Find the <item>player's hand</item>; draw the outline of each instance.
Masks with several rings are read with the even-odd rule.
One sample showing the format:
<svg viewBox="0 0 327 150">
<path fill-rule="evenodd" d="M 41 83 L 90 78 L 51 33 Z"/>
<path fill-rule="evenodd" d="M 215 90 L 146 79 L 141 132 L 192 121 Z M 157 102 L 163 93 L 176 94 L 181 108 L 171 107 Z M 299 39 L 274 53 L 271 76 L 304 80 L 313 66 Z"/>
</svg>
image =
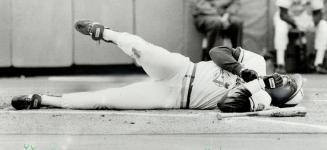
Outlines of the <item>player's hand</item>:
<svg viewBox="0 0 327 150">
<path fill-rule="evenodd" d="M 263 80 L 265 84 L 266 88 L 271 89 L 277 88 L 282 86 L 283 84 L 283 77 L 279 74 L 276 73 L 268 76 L 264 76 L 263 79 Z"/>
<path fill-rule="evenodd" d="M 258 78 L 258 75 L 256 71 L 249 69 L 243 69 L 242 71 L 241 69 L 240 76 L 245 82 L 248 82 Z"/>
</svg>

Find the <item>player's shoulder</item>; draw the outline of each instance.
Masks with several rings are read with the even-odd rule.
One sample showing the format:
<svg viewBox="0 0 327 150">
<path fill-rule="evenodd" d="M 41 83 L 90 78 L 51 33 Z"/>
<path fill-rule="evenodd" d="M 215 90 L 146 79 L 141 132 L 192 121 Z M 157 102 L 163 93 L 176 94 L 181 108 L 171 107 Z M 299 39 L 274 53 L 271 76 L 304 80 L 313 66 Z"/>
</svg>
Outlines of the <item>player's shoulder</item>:
<svg viewBox="0 0 327 150">
<path fill-rule="evenodd" d="M 203 71 L 207 70 L 211 70 L 212 71 L 218 69 L 219 69 L 221 68 L 212 61 L 200 61 L 202 62 L 198 62 L 197 65 L 198 68 Z"/>
</svg>

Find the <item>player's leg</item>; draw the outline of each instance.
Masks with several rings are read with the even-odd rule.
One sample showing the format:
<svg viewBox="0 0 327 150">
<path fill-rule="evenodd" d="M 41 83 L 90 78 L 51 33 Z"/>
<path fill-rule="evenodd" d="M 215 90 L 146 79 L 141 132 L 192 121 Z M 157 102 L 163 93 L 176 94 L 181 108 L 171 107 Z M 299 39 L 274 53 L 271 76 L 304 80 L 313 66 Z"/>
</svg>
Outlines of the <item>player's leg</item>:
<svg viewBox="0 0 327 150">
<path fill-rule="evenodd" d="M 78 21 L 75 26 L 77 30 L 86 35 L 91 35 L 93 39 L 98 40 L 111 41 L 116 44 L 128 55 L 134 58 L 137 62 L 137 63 L 141 65 L 149 76 L 157 80 L 165 80 L 171 78 L 179 72 L 184 71 L 192 64 L 189 59 L 189 58 L 177 53 L 172 53 L 165 49 L 161 47 L 152 44 L 146 41 L 138 36 L 127 33 L 121 32 L 117 32 L 107 28 L 100 24 L 89 21 L 82 20 L 84 21 Z M 99 35 L 94 39 L 94 35 Z"/>
<path fill-rule="evenodd" d="M 277 65 L 276 72 L 283 73 L 285 73 L 285 53 L 289 40 L 288 38 L 289 26 L 286 22 L 280 19 L 279 14 L 280 13 L 276 13 L 276 14 L 274 17 L 275 32 L 274 41 L 274 45 L 276 50 L 277 56 Z"/>
<path fill-rule="evenodd" d="M 129 85 L 124 87 L 118 88 L 110 88 L 103 90 L 91 92 L 70 93 L 57 97 L 44 95 L 40 95 L 34 94 L 34 96 L 15 97 L 12 102 L 13 107 L 17 109 L 37 109 L 44 106 L 49 106 L 54 107 L 76 109 L 164 109 L 179 108 L 180 102 L 178 101 L 180 93 L 179 88 L 176 88 L 176 86 L 169 86 L 170 83 L 157 81 L 146 81 Z"/>
<path fill-rule="evenodd" d="M 327 71 L 322 65 L 324 60 L 325 52 L 327 48 L 327 23 L 325 20 L 321 20 L 317 26 L 316 29 L 316 35 L 315 40 L 314 47 L 316 50 L 317 51 L 314 63 L 315 67 L 317 72 L 320 73 L 326 74 L 327 72 Z"/>
<path fill-rule="evenodd" d="M 227 30 L 226 33 L 227 34 L 228 34 L 231 40 L 232 47 L 235 48 L 239 46 L 242 47 L 243 31 L 243 22 L 240 18 L 236 17 L 230 17 L 230 25 Z"/>
</svg>

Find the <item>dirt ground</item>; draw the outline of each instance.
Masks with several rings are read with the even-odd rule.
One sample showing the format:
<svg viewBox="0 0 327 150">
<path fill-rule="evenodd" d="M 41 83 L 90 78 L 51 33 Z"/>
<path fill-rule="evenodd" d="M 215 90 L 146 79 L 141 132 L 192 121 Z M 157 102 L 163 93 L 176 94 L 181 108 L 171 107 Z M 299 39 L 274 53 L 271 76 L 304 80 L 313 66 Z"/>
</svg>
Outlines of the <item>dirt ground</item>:
<svg viewBox="0 0 327 150">
<path fill-rule="evenodd" d="M 44 149 L 54 150 L 65 149 L 164 149 L 188 149 L 211 150 L 248 149 L 292 149 L 296 150 L 317 149 L 327 149 L 325 142 L 327 139 L 327 76 L 321 75 L 303 75 L 305 81 L 304 88 L 305 99 L 300 105 L 307 108 L 308 112 L 307 117 L 281 118 L 247 117 L 241 118 L 227 119 L 216 123 L 222 125 L 213 133 L 204 133 L 194 132 L 190 131 L 186 133 L 168 134 L 145 134 L 107 134 L 103 135 L 91 134 L 78 135 L 74 134 L 64 134 L 64 132 L 59 134 L 31 134 L 27 133 L 13 134 L 7 134 L 3 132 L 0 135 L 0 141 L 1 149 L 32 149 L 32 146 L 35 150 Z M 117 87 L 142 80 L 147 80 L 148 78 L 142 75 L 128 75 L 124 76 L 96 76 L 62 77 L 4 78 L 0 79 L 0 98 L 1 112 L 10 113 L 10 98 L 15 95 L 34 93 L 45 93 L 57 95 L 70 92 L 78 92 L 102 89 L 109 87 Z M 210 131 L 209 128 L 204 131 Z M 169 113 L 175 113 L 174 111 Z"/>
</svg>

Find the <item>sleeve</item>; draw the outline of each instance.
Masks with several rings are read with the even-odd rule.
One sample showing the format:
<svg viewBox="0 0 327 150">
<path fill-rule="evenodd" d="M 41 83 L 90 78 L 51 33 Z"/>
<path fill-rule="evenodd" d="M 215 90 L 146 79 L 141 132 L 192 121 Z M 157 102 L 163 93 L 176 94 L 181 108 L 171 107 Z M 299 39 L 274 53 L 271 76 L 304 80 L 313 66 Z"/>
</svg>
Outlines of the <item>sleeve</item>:
<svg viewBox="0 0 327 150">
<path fill-rule="evenodd" d="M 320 10 L 324 9 L 324 0 L 311 0 L 311 6 L 313 10 Z"/>
<path fill-rule="evenodd" d="M 210 50 L 209 54 L 214 63 L 219 66 L 223 69 L 228 71 L 234 74 L 239 75 L 243 67 L 239 61 L 238 63 L 238 61 L 240 54 L 240 50 L 222 46 L 218 47 L 216 47 Z"/>
<path fill-rule="evenodd" d="M 290 25 L 295 29 L 297 28 L 297 26 L 294 19 L 288 14 L 288 9 L 283 7 L 279 7 L 280 11 L 280 18 Z"/>
<path fill-rule="evenodd" d="M 286 8 L 286 9 L 290 8 L 292 4 L 292 0 L 276 0 L 276 6 Z"/>
</svg>

